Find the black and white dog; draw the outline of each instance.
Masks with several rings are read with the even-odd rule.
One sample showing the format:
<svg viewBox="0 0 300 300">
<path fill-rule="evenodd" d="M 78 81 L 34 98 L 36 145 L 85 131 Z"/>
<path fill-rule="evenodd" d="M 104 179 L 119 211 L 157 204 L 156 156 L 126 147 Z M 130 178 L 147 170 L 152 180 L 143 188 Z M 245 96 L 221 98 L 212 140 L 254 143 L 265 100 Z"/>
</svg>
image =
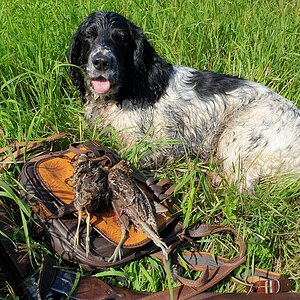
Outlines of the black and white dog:
<svg viewBox="0 0 300 300">
<path fill-rule="evenodd" d="M 191 157 L 199 156 L 204 162 L 209 160 L 212 155 L 220 162 L 224 175 L 231 181 L 236 182 L 242 190 L 253 192 L 255 184 L 260 178 L 290 172 L 300 175 L 300 111 L 289 101 L 260 84 L 234 77 L 218 74 L 208 71 L 199 71 L 186 67 L 170 64 L 157 54 L 145 37 L 142 31 L 128 20 L 116 13 L 108 12 L 96 12 L 89 16 L 79 27 L 73 38 L 70 50 L 70 63 L 77 66 L 71 67 L 70 73 L 75 87 L 79 89 L 84 100 L 86 118 L 89 125 L 95 126 L 100 130 L 108 126 L 114 127 L 123 141 L 128 146 L 143 138 L 150 140 L 175 140 L 179 143 L 171 143 L 157 150 L 158 158 L 174 159 L 187 154 Z"/>
</svg>

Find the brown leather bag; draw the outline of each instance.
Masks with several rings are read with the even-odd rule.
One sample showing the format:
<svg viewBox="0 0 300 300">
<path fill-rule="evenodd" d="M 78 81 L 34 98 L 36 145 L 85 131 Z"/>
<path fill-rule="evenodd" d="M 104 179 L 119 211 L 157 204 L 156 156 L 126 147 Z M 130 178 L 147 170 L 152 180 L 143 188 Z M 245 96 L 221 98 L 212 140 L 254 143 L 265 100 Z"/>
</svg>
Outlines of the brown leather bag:
<svg viewBox="0 0 300 300">
<path fill-rule="evenodd" d="M 96 210 L 91 217 L 90 249 L 88 257 L 86 257 L 85 226 L 81 226 L 80 235 L 80 241 L 76 250 L 73 246 L 74 237 L 78 220 L 75 214 L 68 214 L 58 217 L 60 213 L 74 200 L 74 192 L 68 181 L 73 176 L 72 158 L 79 154 L 86 154 L 92 159 L 96 158 L 101 166 L 109 169 L 121 160 L 117 155 L 95 142 L 91 141 L 84 144 L 72 144 L 67 151 L 52 152 L 35 158 L 24 165 L 19 180 L 23 187 L 21 194 L 30 205 L 35 217 L 44 229 L 44 233 L 47 237 L 55 251 L 64 259 L 74 262 L 79 262 L 85 270 L 99 269 L 122 264 L 152 252 L 157 251 L 157 247 L 143 234 L 130 227 L 128 238 L 122 248 L 123 255 L 122 259 L 115 262 L 108 262 L 121 236 L 121 229 L 116 221 L 114 210 Z M 181 228 L 175 220 L 177 216 L 169 211 L 157 215 L 157 221 L 160 234 L 166 243 L 170 243 L 176 239 L 176 235 Z M 135 180 L 154 201 L 161 201 L 164 189 L 155 184 L 155 193 L 146 183 L 146 179 L 142 173 L 135 171 Z M 165 200 L 165 204 L 174 210 L 172 202 Z"/>
<path fill-rule="evenodd" d="M 68 181 L 72 177 L 73 169 L 71 162 L 72 158 L 83 153 L 92 159 L 97 158 L 102 167 L 109 169 L 121 159 L 111 151 L 93 141 L 84 144 L 72 144 L 68 150 L 50 153 L 34 158 L 24 165 L 20 177 L 20 181 L 24 188 L 21 193 L 31 207 L 35 217 L 44 229 L 44 234 L 48 239 L 55 251 L 65 260 L 80 263 L 85 270 L 101 269 L 125 263 L 147 254 L 154 254 L 159 258 L 164 259 L 158 247 L 150 240 L 140 232 L 133 229 L 129 232 L 129 236 L 122 248 L 123 252 L 122 259 L 112 263 L 108 262 L 121 236 L 121 230 L 115 220 L 113 211 L 102 210 L 94 212 L 91 218 L 92 229 L 90 239 L 90 251 L 86 257 L 85 226 L 81 227 L 79 244 L 76 250 L 73 245 L 74 237 L 77 224 L 77 218 L 75 214 L 61 214 L 74 199 L 74 192 Z M 202 276 L 196 280 L 188 280 L 173 273 L 174 279 L 178 281 L 183 285 L 173 289 L 174 299 L 205 299 L 211 297 L 220 297 L 213 294 L 204 294 L 202 293 L 223 279 L 245 261 L 245 243 L 234 228 L 215 225 L 197 225 L 184 231 L 176 216 L 177 209 L 170 198 L 172 188 L 168 184 L 168 180 L 158 182 L 154 180 L 147 180 L 142 173 L 135 171 L 135 180 L 153 201 L 163 201 L 169 212 L 158 214 L 159 233 L 164 242 L 170 246 L 171 251 L 184 242 L 224 231 L 229 232 L 235 237 L 239 250 L 236 256 L 231 259 L 213 256 L 209 253 L 193 251 L 183 251 L 180 255 L 191 268 L 198 271 L 202 271 Z M 124 289 L 109 287 L 103 282 L 95 278 L 85 277 L 80 280 L 77 288 L 72 296 L 76 299 L 125 299 L 169 299 L 169 290 L 153 294 L 137 293 Z M 251 286 L 251 292 L 257 292 L 278 293 L 290 290 L 290 282 L 278 274 L 255 271 L 250 276 L 255 281 L 246 285 Z M 41 272 L 40 291 L 45 296 L 53 287 L 60 276 L 54 275 L 53 281 L 49 284 L 48 275 L 44 276 Z M 178 256 L 170 254 L 173 265 L 180 265 L 181 261 Z"/>
</svg>

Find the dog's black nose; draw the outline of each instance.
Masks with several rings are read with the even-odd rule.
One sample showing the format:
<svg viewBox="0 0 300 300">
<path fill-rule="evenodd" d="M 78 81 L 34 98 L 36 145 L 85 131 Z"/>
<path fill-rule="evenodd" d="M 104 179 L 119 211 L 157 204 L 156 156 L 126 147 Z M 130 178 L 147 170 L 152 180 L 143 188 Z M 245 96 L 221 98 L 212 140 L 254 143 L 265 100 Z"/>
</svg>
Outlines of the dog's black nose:
<svg viewBox="0 0 300 300">
<path fill-rule="evenodd" d="M 98 56 L 98 55 L 93 57 L 92 62 L 94 66 L 97 70 L 102 71 L 108 70 L 109 66 L 109 59 L 107 57 L 103 56 Z"/>
</svg>

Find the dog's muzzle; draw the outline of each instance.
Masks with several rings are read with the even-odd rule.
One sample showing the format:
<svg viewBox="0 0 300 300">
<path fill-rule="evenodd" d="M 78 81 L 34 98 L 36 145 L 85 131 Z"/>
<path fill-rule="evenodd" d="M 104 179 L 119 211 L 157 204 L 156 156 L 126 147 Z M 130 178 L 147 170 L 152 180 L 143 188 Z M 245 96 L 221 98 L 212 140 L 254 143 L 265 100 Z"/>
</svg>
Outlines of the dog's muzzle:
<svg viewBox="0 0 300 300">
<path fill-rule="evenodd" d="M 115 82 L 117 77 L 117 65 L 114 58 L 113 54 L 109 51 L 101 49 L 103 50 L 91 53 L 87 67 L 88 76 L 89 76 L 92 86 L 94 90 L 97 94 L 105 94 L 109 92 L 112 86 Z"/>
</svg>

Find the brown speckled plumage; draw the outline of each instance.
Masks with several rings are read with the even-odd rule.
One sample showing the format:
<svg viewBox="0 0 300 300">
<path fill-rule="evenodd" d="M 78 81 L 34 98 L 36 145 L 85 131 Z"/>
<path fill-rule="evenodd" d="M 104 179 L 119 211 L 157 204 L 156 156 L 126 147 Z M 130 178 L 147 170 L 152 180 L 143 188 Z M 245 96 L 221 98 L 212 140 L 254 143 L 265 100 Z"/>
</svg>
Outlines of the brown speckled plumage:
<svg viewBox="0 0 300 300">
<path fill-rule="evenodd" d="M 90 213 L 96 209 L 99 205 L 112 206 L 117 217 L 117 221 L 121 227 L 122 232 L 121 239 L 109 261 L 115 262 L 116 260 L 121 259 L 121 248 L 127 238 L 127 234 L 131 224 L 138 230 L 142 232 L 158 246 L 162 249 L 163 253 L 167 259 L 167 245 L 161 241 L 158 233 L 154 200 L 150 200 L 143 190 L 138 184 L 134 175 L 134 172 L 127 161 L 121 161 L 108 170 L 103 169 L 96 159 L 92 159 L 83 153 L 75 157 L 71 162 L 74 169 L 72 180 L 73 190 L 76 195 L 72 204 L 78 214 L 78 223 L 76 232 L 74 238 L 74 247 L 76 248 L 79 242 L 79 232 L 82 215 L 83 210 L 86 215 L 86 256 L 88 256 L 89 250 Z"/>
<path fill-rule="evenodd" d="M 73 204 L 78 213 L 78 223 L 76 233 L 74 237 L 74 247 L 76 248 L 78 244 L 79 240 L 79 230 L 82 217 L 82 211 L 86 212 L 86 224 L 87 228 L 86 239 L 86 256 L 88 256 L 89 250 L 89 242 L 90 220 L 90 213 L 96 209 L 102 201 L 104 202 L 106 198 L 107 189 L 106 185 L 107 179 L 107 173 L 96 160 L 90 159 L 85 154 L 81 154 L 73 158 L 71 162 L 74 169 L 73 174 L 72 180 L 73 190 L 75 194 L 75 198 Z"/>
<path fill-rule="evenodd" d="M 167 257 L 167 245 L 161 241 L 157 231 L 157 227 L 154 203 L 149 199 L 145 193 L 136 182 L 133 176 L 133 171 L 127 161 L 121 161 L 113 167 L 109 172 L 108 177 L 108 186 L 112 204 L 122 230 L 122 235 L 121 239 L 109 261 L 116 261 L 117 259 L 121 259 L 121 248 L 127 237 L 127 233 L 131 224 L 138 230 L 141 231 L 159 247 L 161 248 L 165 256 Z"/>
</svg>

